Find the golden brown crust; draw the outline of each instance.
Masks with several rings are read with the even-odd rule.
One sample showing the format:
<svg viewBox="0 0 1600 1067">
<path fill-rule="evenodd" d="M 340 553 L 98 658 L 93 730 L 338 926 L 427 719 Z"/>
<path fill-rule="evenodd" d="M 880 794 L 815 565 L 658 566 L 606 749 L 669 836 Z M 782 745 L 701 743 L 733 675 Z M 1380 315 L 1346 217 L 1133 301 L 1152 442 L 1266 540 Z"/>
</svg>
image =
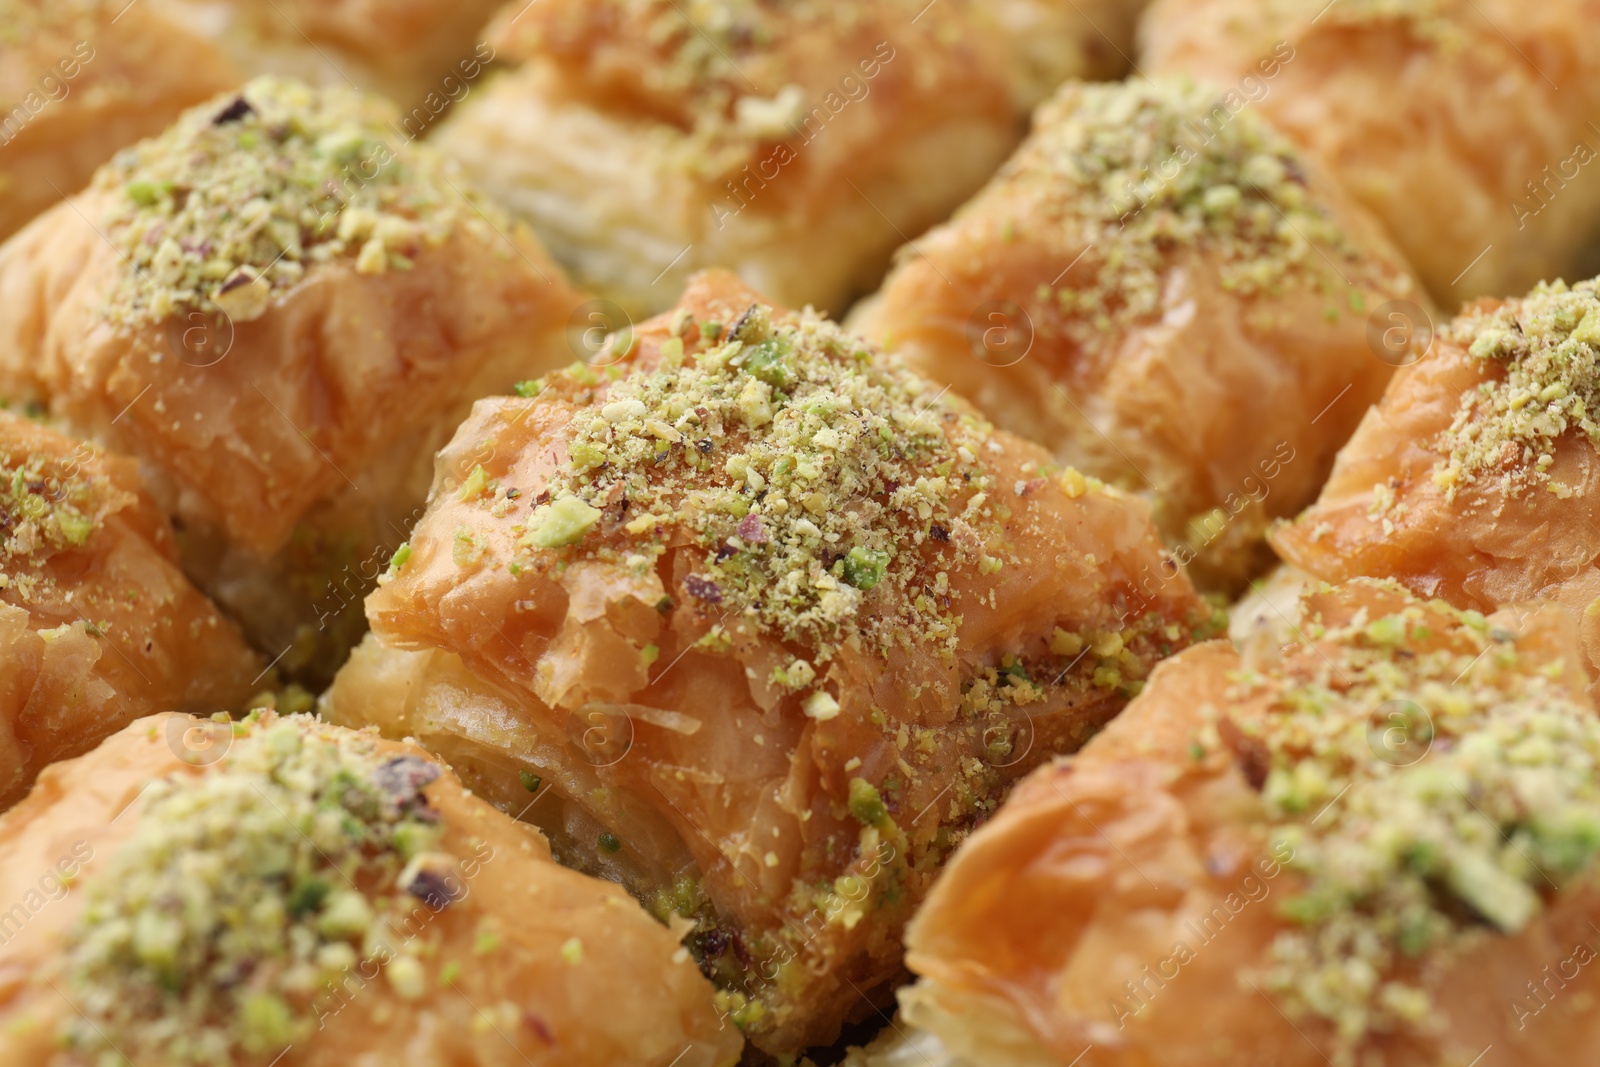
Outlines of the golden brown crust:
<svg viewBox="0 0 1600 1067">
<path fill-rule="evenodd" d="M 424 106 L 427 120 L 411 131 L 417 135 L 450 101 L 469 89 L 494 54 L 482 30 L 500 4 L 499 0 L 154 0 L 153 6 L 176 23 L 213 40 L 247 77 L 266 73 L 292 75 L 317 84 L 335 86 L 355 85 L 395 100 L 409 116 L 413 107 Z"/>
<path fill-rule="evenodd" d="M 42 211 L 82 189 L 96 169 L 118 149 L 164 128 L 187 108 L 238 82 L 237 75 L 211 44 L 142 3 L 131 8 L 111 0 L 8 0 L 0 6 L 0 239 L 6 238 Z"/>
<path fill-rule="evenodd" d="M 144 1038 L 184 1010 L 169 996 L 162 1014 L 124 1019 L 116 1010 L 133 1001 L 98 1001 L 105 989 L 136 990 L 136 966 L 86 964 L 85 940 L 124 899 L 108 879 L 119 874 L 130 887 L 157 876 L 162 836 L 193 837 L 204 812 L 178 816 L 187 794 L 210 788 L 218 799 L 261 808 L 265 825 L 241 824 L 240 831 L 271 837 L 269 805 L 294 801 L 303 784 L 242 769 L 266 745 L 285 748 L 284 729 L 304 735 L 306 747 L 333 743 L 357 769 L 379 761 L 416 774 L 426 800 L 407 802 L 413 832 L 432 826 L 428 868 L 442 873 L 436 884 L 412 883 L 381 863 L 356 876 L 373 918 L 364 942 L 349 920 L 321 922 L 326 970 L 306 989 L 283 984 L 270 957 L 252 970 L 259 1004 L 282 988 L 286 1014 L 199 1020 L 225 1038 L 240 1037 L 256 1051 L 216 1062 L 276 1062 L 285 1067 L 317 1067 L 379 1060 L 435 1067 L 686 1065 L 728 1067 L 738 1059 L 738 1036 L 717 1021 L 708 986 L 665 930 L 617 888 L 554 865 L 543 837 L 475 798 L 420 750 L 299 718 L 267 716 L 235 727 L 163 714 L 135 723 L 87 756 L 51 767 L 33 794 L 0 822 L 8 857 L 0 882 L 11 909 L 0 962 L 0 1064 L 70 1067 L 92 1062 L 97 1033 L 142 1063 L 163 1067 L 198 1062 L 181 1047 L 201 1037 L 198 1025 L 154 1048 Z M 266 909 L 284 890 L 284 878 L 268 873 L 191 874 L 185 923 L 205 922 L 206 900 L 232 895 Z M 231 996 L 230 985 L 185 978 L 188 995 Z M 200 837 L 189 854 L 196 863 L 229 847 Z M 325 908 L 346 890 L 336 883 L 324 896 L 299 896 Z M 62 1030 L 77 1034 L 83 1051 L 60 1048 Z M 224 789 L 227 774 L 239 778 L 238 800 Z M 266 1049 L 254 1039 L 293 1036 Z M 219 938 L 209 951 L 235 951 Z M 376 838 L 369 857 L 384 859 Z"/>
<path fill-rule="evenodd" d="M 1147 0 L 996 0 L 977 9 L 976 16 L 993 21 L 1009 39 L 1017 103 L 1021 111 L 1030 111 L 1067 80 L 1109 81 L 1125 77 L 1132 67 L 1134 29 Z"/>
<path fill-rule="evenodd" d="M 0 546 L 0 770 L 0 809 L 20 799 L 45 764 L 84 752 L 134 718 L 161 710 L 230 711 L 241 706 L 264 665 L 247 649 L 236 627 L 222 617 L 179 571 L 171 526 L 139 482 L 134 464 L 5 412 L 0 414 L 0 460 L 5 484 L 0 492 L 4 542 Z"/>
<path fill-rule="evenodd" d="M 1202 586 L 1234 591 L 1269 558 L 1260 538 L 1271 518 L 1291 515 L 1311 498 L 1338 448 L 1392 371 L 1369 342 L 1369 316 L 1391 300 L 1428 302 L 1376 225 L 1282 137 L 1248 111 L 1235 113 L 1210 91 L 1165 81 L 1065 88 L 1036 115 L 1034 133 L 998 176 L 951 221 L 902 249 L 901 263 L 854 325 L 904 354 L 920 371 L 973 399 L 999 425 L 1048 445 L 1061 461 L 1151 496 L 1162 533 Z"/>
<path fill-rule="evenodd" d="M 1600 576 L 1593 562 L 1600 553 L 1600 538 L 1587 503 L 1600 488 L 1600 466 L 1592 436 L 1592 372 L 1600 334 L 1585 332 L 1584 316 L 1600 306 L 1593 281 L 1540 289 L 1522 299 L 1480 301 L 1439 331 L 1427 355 L 1400 371 L 1342 452 L 1320 499 L 1299 518 L 1273 533 L 1273 545 L 1287 561 L 1321 580 L 1340 581 L 1359 575 L 1393 577 L 1418 593 L 1485 611 L 1524 601 L 1543 600 L 1562 605 L 1578 622 L 1588 664 L 1600 664 L 1600 620 L 1590 608 L 1600 595 Z M 1513 336 L 1527 338 L 1528 351 L 1514 351 L 1500 341 Z"/>
<path fill-rule="evenodd" d="M 1549 1005 L 1529 991 L 1564 961 L 1570 979 L 1574 945 L 1591 946 L 1596 895 L 1585 875 L 1557 874 L 1519 821 L 1549 818 L 1571 798 L 1553 790 L 1507 817 L 1539 774 L 1539 758 L 1480 793 L 1479 784 L 1508 766 L 1509 737 L 1551 715 L 1584 741 L 1567 740 L 1554 761 L 1596 744 L 1571 628 L 1555 611 L 1475 620 L 1380 584 L 1360 583 L 1312 596 L 1310 639 L 1248 665 L 1221 641 L 1191 649 L 1158 668 L 1144 694 L 1080 755 L 1034 773 L 953 860 L 908 934 L 909 963 L 923 981 L 903 997 L 908 1020 L 935 1030 L 953 1051 L 999 1067 L 1068 1064 L 1092 1044 L 1094 1060 L 1109 1065 L 1423 1064 L 1484 1062 L 1567 1063 L 1597 1039 L 1579 989 Z M 1550 876 L 1508 864 L 1539 904 L 1516 930 L 1495 933 L 1481 914 L 1496 914 L 1488 895 L 1476 898 L 1484 913 L 1442 902 L 1456 886 L 1471 894 L 1483 887 L 1441 872 L 1429 903 L 1452 915 L 1413 956 L 1395 950 L 1381 895 L 1415 881 L 1406 862 L 1460 864 L 1478 848 L 1512 850 L 1489 826 L 1502 827 Z M 1330 884 L 1355 884 L 1369 861 L 1385 888 L 1346 905 L 1369 939 L 1347 953 L 1295 956 L 1307 930 L 1336 931 L 1340 915 L 1309 907 Z M 1472 794 L 1489 836 L 1400 862 L 1379 857 L 1389 842 L 1429 840 L 1435 809 L 1474 811 L 1456 790 L 1405 792 L 1435 774 Z M 1292 773 L 1297 763 L 1322 765 L 1324 744 L 1368 763 L 1341 793 L 1339 779 Z M 1295 990 L 1316 987 L 1326 958 L 1346 975 L 1315 1008 L 1294 1000 Z M 1388 986 L 1386 1009 L 1365 1005 L 1365 974 Z M 1388 709 L 1400 703 L 1426 711 L 1399 728 Z M 1341 1038 L 1327 1017 L 1361 1005 Z M 1407 695 L 1379 705 L 1380 677 Z M 1283 742 L 1280 722 L 1317 739 Z M 1595 801 L 1590 783 L 1580 802 L 1592 815 Z M 1382 1012 L 1413 1012 L 1404 1023 Z M 1307 717 L 1319 705 L 1326 722 Z"/>
<path fill-rule="evenodd" d="M 373 98 L 261 79 L 236 98 L 222 97 L 189 114 L 180 126 L 105 169 L 90 190 L 53 210 L 0 250 L 0 291 L 13 311 L 0 326 L 0 382 L 11 397 L 37 400 L 76 429 L 144 460 L 161 503 L 185 526 L 185 565 L 225 606 L 251 621 L 253 639 L 274 657 L 292 641 L 312 645 L 323 620 L 374 575 L 366 569 L 349 597 L 338 584 L 379 545 L 392 553 L 425 492 L 433 455 L 475 398 L 537 373 L 567 356 L 560 333 L 580 298 L 527 232 L 499 215 L 426 148 L 398 141 L 380 120 L 393 111 Z M 290 133 L 282 145 L 296 179 L 283 189 L 251 173 L 249 151 L 212 142 L 255 137 L 253 152 L 276 159 L 264 146 L 284 112 L 345 139 L 346 164 Z M 268 227 L 257 224 L 230 197 L 281 212 Z M 219 124 L 212 116 L 240 109 L 247 113 Z"/>
<path fill-rule="evenodd" d="M 1542 278 L 1571 277 L 1596 233 L 1593 220 L 1600 207 L 1600 132 L 1591 123 L 1600 94 L 1590 60 L 1600 42 L 1600 6 L 1592 0 L 1562 0 L 1533 7 L 1510 0 L 1370 0 L 1325 5 L 1319 0 L 1156 0 L 1141 22 L 1141 68 L 1150 73 L 1183 73 L 1231 90 L 1327 164 L 1344 187 L 1383 221 L 1440 303 L 1450 309 L 1478 295 L 1520 292 Z M 1266 82 L 1260 76 L 1268 63 L 1279 72 Z"/>
<path fill-rule="evenodd" d="M 931 9 L 909 29 L 909 17 L 920 13 L 912 0 L 878 4 L 808 0 L 777 6 L 754 0 L 714 0 L 678 10 L 664 0 L 604 0 L 598 3 L 559 0 L 524 10 L 508 3 L 497 23 L 496 45 L 506 58 L 523 61 L 544 60 L 559 68 L 566 93 L 608 108 L 759 145 L 765 132 L 741 101 L 776 95 L 777 90 L 794 83 L 809 92 L 835 87 L 832 70 L 850 57 L 871 55 L 880 42 L 891 42 L 897 52 L 917 41 L 934 47 L 930 54 L 917 57 L 885 87 L 903 92 L 921 78 L 952 79 L 950 89 L 982 93 L 993 85 L 994 36 L 972 32 L 974 19 L 961 3 Z M 916 108 L 914 101 L 901 100 L 900 108 Z M 966 29 L 969 41 L 951 40 Z"/>
<path fill-rule="evenodd" d="M 1187 643 L 1207 612 L 1161 554 L 1140 504 L 1073 471 L 1057 472 L 1040 449 L 991 430 L 965 407 L 825 321 L 772 309 L 724 273 L 697 280 L 676 312 L 640 327 L 620 363 L 552 375 L 534 399 L 483 401 L 443 455 L 433 504 L 391 577 L 367 603 L 375 632 L 329 695 L 330 713 L 343 722 L 376 722 L 446 751 L 480 791 L 509 807 L 525 794 L 516 773 L 537 774 L 551 797 L 528 814 L 553 835 L 562 858 L 621 879 L 658 907 L 696 919 L 695 951 L 722 986 L 724 1006 L 758 1046 L 779 1055 L 827 1041 L 885 997 L 899 971 L 898 932 L 940 858 L 1025 766 L 1077 744 L 1125 701 L 1155 658 Z"/>
<path fill-rule="evenodd" d="M 439 145 L 461 159 L 474 179 L 527 218 L 578 278 L 640 317 L 669 307 L 690 273 L 724 265 L 785 304 L 839 310 L 878 281 L 893 246 L 939 219 L 981 182 L 1016 141 L 1019 132 L 1003 36 L 976 24 L 964 4 L 923 5 L 901 0 L 886 4 L 771 4 L 726 0 L 683 6 L 660 0 L 559 1 L 506 7 L 494 45 L 500 56 L 523 65 L 464 103 L 440 134 Z"/>
</svg>

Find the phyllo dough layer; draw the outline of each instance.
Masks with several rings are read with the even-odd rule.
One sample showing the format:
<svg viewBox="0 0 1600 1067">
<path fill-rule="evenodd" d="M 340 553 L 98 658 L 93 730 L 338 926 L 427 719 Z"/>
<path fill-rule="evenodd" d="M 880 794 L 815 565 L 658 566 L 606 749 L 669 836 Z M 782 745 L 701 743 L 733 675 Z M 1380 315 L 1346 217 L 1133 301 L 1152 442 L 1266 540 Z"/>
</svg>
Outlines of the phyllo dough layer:
<svg viewBox="0 0 1600 1067">
<path fill-rule="evenodd" d="M 894 248 L 946 214 L 989 176 L 1020 136 L 1008 38 L 964 0 L 862 2 L 817 0 L 772 4 L 735 0 L 542 0 L 537 4 L 508 3 L 492 41 L 501 60 L 519 65 L 463 102 L 435 139 L 479 184 L 526 218 L 577 279 L 638 317 L 670 306 L 693 271 L 725 266 L 779 302 L 841 312 L 851 299 L 875 286 Z"/>
<path fill-rule="evenodd" d="M 405 128 L 419 135 L 437 113 L 446 103 L 468 93 L 494 52 L 482 32 L 502 0 L 139 0 L 214 42 L 248 77 L 263 74 L 287 75 L 324 86 L 354 86 L 386 95 L 400 105 L 405 116 L 417 122 Z"/>
</svg>

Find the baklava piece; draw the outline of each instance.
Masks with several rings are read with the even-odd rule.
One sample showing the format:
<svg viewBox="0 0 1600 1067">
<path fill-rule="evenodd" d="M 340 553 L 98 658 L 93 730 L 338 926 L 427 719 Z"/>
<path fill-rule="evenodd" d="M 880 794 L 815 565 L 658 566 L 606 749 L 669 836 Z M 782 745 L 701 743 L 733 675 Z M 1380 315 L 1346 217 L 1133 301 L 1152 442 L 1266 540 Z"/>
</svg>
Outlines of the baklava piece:
<svg viewBox="0 0 1600 1067">
<path fill-rule="evenodd" d="M 165 128 L 186 109 L 237 83 L 232 67 L 209 42 L 144 4 L 132 5 L 125 0 L 0 0 L 0 239 L 4 239 L 35 216 L 83 188 L 98 167 L 121 148 Z"/>
<path fill-rule="evenodd" d="M 495 53 L 482 32 L 504 0 L 142 0 L 193 31 L 212 39 L 247 76 L 266 74 L 288 75 L 323 86 L 353 86 L 380 93 L 400 104 L 409 132 L 417 136 L 454 101 L 470 93 Z"/>
<path fill-rule="evenodd" d="M 1537 4 L 1506 0 L 1154 0 L 1140 24 L 1140 68 L 1151 75 L 1181 73 L 1212 83 L 1240 107 L 1258 112 L 1324 161 L 1339 184 L 1381 219 L 1437 300 L 1450 310 L 1477 296 L 1522 292 L 1538 281 L 1592 271 L 1592 247 L 1600 233 L 1600 125 L 1600 83 L 1592 59 L 1600 45 L 1600 0 L 1554 0 Z"/>
<path fill-rule="evenodd" d="M 458 157 L 479 184 L 526 218 L 576 278 L 637 317 L 670 307 L 691 274 L 702 267 L 728 267 L 779 302 L 840 312 L 853 297 L 876 286 L 894 248 L 946 215 L 989 176 L 1020 136 L 1007 39 L 965 0 L 799 1 L 781 4 L 743 0 L 544 0 L 530 4 L 508 3 L 490 43 L 515 68 L 462 103 L 437 136 L 440 147 Z"/>
<path fill-rule="evenodd" d="M 1589 503 L 1600 495 L 1600 282 L 1589 282 L 1542 285 L 1522 299 L 1480 301 L 1439 331 L 1428 354 L 1399 372 L 1341 454 L 1319 500 L 1296 520 L 1273 533 L 1273 544 L 1283 558 L 1318 579 L 1338 582 L 1353 576 L 1393 577 L 1417 593 L 1483 612 L 1533 599 L 1561 604 L 1577 619 L 1588 664 L 1600 663 L 1600 531 Z"/>
<path fill-rule="evenodd" d="M 1230 116 L 1212 90 L 1170 81 L 1066 86 L 1036 114 L 1033 135 L 985 189 L 949 222 L 907 246 L 880 294 L 860 311 L 851 325 L 904 354 L 914 368 L 969 398 L 999 426 L 1048 446 L 1060 461 L 1151 498 L 1161 533 L 1201 586 L 1233 593 L 1271 558 L 1261 538 L 1271 518 L 1292 515 L 1313 497 L 1335 453 L 1391 374 L 1390 353 L 1369 341 L 1369 317 L 1393 301 L 1427 301 L 1378 226 L 1277 132 L 1249 111 Z"/>
<path fill-rule="evenodd" d="M 139 483 L 135 464 L 11 414 L 0 411 L 0 811 L 21 798 L 45 764 L 84 752 L 134 719 L 160 710 L 239 711 L 264 670 L 239 633 L 180 572 L 171 525 Z"/>
<path fill-rule="evenodd" d="M 1029 112 L 1068 79 L 1111 80 L 1123 77 L 1132 65 L 1135 26 L 1147 0 L 999 0 L 973 6 L 975 18 L 991 20 L 1008 39 L 1015 99 L 1020 112 Z"/>
<path fill-rule="evenodd" d="M 148 1067 L 344 1067 L 379 1063 L 447 1067 L 733 1067 L 742 1042 L 731 1026 L 719 1026 L 712 990 L 673 935 L 618 888 L 555 865 L 544 837 L 473 797 L 448 770 L 418 749 L 298 717 L 255 712 L 238 724 L 164 714 L 136 721 L 89 754 L 46 770 L 33 794 L 0 820 L 0 892 L 12 903 L 0 956 L 0 1063 L 8 1067 L 92 1067 L 121 1062 Z"/>
<path fill-rule="evenodd" d="M 659 915 L 695 924 L 689 943 L 734 1022 L 767 1054 L 791 1057 L 888 1001 L 901 970 L 900 931 L 946 853 L 996 807 L 1009 782 L 1051 754 L 1075 749 L 1136 692 L 1154 661 L 1211 630 L 1211 614 L 1160 546 L 1142 503 L 1051 460 L 1046 451 L 990 427 L 963 403 L 817 315 L 773 308 L 725 272 L 699 277 L 676 310 L 641 326 L 626 357 L 604 370 L 584 363 L 546 378 L 533 398 L 483 400 L 442 455 L 432 506 L 366 609 L 374 629 L 325 699 L 326 715 L 416 739 L 451 762 L 479 794 L 540 824 L 561 860 L 625 884 Z"/>
<path fill-rule="evenodd" d="M 956 854 L 908 932 L 908 962 L 922 979 L 903 996 L 903 1022 L 934 1030 L 951 1049 L 989 1067 L 1146 1067 L 1415 1067 L 1588 1062 L 1600 1048 L 1592 1011 L 1594 922 L 1600 915 L 1594 884 L 1600 840 L 1600 723 L 1586 697 L 1571 623 L 1557 611 L 1489 619 L 1367 580 L 1309 597 L 1306 638 L 1265 659 L 1243 660 L 1223 641 L 1195 647 L 1159 667 L 1141 696 L 1080 754 L 1036 771 Z"/>
<path fill-rule="evenodd" d="M 191 111 L 163 135 L 126 150 L 100 170 L 89 190 L 47 213 L 0 249 L 0 394 L 38 404 L 77 433 L 139 458 L 155 494 L 177 523 L 184 567 L 289 673 L 327 677 L 362 627 L 359 600 L 421 512 L 434 456 L 476 399 L 567 361 L 564 324 L 580 300 L 530 235 L 477 195 L 430 148 L 399 141 L 386 124 L 394 111 L 374 97 L 265 78 Z"/>
</svg>

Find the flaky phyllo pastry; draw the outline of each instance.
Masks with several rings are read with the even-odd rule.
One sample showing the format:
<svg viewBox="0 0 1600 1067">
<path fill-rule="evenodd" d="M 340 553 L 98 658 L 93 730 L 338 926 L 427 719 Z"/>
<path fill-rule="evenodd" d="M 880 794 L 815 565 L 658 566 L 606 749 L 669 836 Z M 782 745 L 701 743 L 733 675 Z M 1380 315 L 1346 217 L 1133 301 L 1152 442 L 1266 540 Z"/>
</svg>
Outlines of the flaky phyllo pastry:
<svg viewBox="0 0 1600 1067">
<path fill-rule="evenodd" d="M 170 708 L 211 712 L 239 710 L 266 665 L 250 653 L 240 634 L 180 572 L 171 525 L 139 482 L 135 464 L 8 413 L 0 413 L 0 811 L 21 798 L 45 764 L 82 753 L 137 717 Z"/>
<path fill-rule="evenodd" d="M 1326 163 L 1343 188 L 1380 218 L 1440 303 L 1451 309 L 1476 296 L 1522 291 L 1541 279 L 1568 276 L 1593 260 L 1592 246 L 1600 236 L 1600 125 L 1600 82 L 1591 59 L 1600 45 L 1600 0 L 1336 0 L 1154 0 L 1141 22 L 1139 68 L 1150 74 L 1186 74 L 1233 93 Z"/>
<path fill-rule="evenodd" d="M 1212 90 L 1175 80 L 1102 86 L 1069 84 L 1037 112 L 1031 137 L 982 192 L 945 224 L 903 249 L 899 265 L 852 325 L 903 353 L 915 368 L 973 400 L 996 424 L 1048 446 L 1060 461 L 1149 496 L 1166 541 L 1202 586 L 1234 591 L 1270 558 L 1262 537 L 1270 519 L 1292 515 L 1312 498 L 1338 448 L 1385 383 L 1392 367 L 1369 341 L 1368 318 L 1392 301 L 1426 301 L 1405 263 L 1373 222 L 1271 125 Z"/>
<path fill-rule="evenodd" d="M 360 626 L 358 600 L 407 532 L 425 494 L 432 457 L 476 398 L 546 367 L 577 299 L 528 234 L 467 188 L 431 149 L 395 137 L 391 107 L 371 97 L 265 78 L 192 110 L 163 135 L 126 150 L 99 171 L 89 189 L 42 216 L 0 250 L 0 393 L 37 403 L 76 432 L 140 459 L 158 499 L 178 523 L 184 569 L 241 620 L 257 645 L 290 672 L 331 672 L 347 629 Z"/>
<path fill-rule="evenodd" d="M 324 86 L 353 86 L 383 94 L 400 105 L 406 129 L 419 136 L 448 102 L 466 95 L 494 54 L 480 32 L 499 5 L 498 0 L 139 0 L 214 42 L 246 77 L 266 73 L 289 75 Z"/>
<path fill-rule="evenodd" d="M 1274 546 L 1287 561 L 1318 578 L 1337 582 L 1356 575 L 1392 577 L 1419 594 L 1444 598 L 1460 607 L 1485 611 L 1535 599 L 1562 605 L 1577 621 L 1586 663 L 1600 666 L 1600 533 L 1590 504 L 1600 489 L 1600 283 L 1542 285 L 1522 299 L 1480 301 L 1440 330 L 1426 356 L 1401 370 L 1343 451 L 1317 504 L 1273 535 Z"/>
<path fill-rule="evenodd" d="M 1486 617 L 1413 597 L 1395 584 L 1362 581 L 1312 594 L 1304 605 L 1303 637 L 1258 660 L 1244 660 L 1223 641 L 1194 647 L 1159 667 L 1140 696 L 1079 754 L 1036 771 L 956 855 L 908 932 L 908 961 L 921 980 L 902 996 L 905 1020 L 935 1031 L 950 1048 L 988 1067 L 1082 1062 L 1111 1067 L 1289 1067 L 1588 1063 L 1600 1046 L 1589 1001 L 1568 985 L 1594 956 L 1595 862 L 1600 846 L 1600 737 L 1570 623 L 1556 610 Z"/>
<path fill-rule="evenodd" d="M 508 3 L 491 38 L 498 57 L 515 68 L 465 101 L 439 132 L 438 145 L 461 160 L 472 178 L 526 218 L 577 279 L 639 316 L 671 306 L 689 275 L 704 267 L 726 266 L 772 298 L 797 307 L 809 303 L 836 313 L 877 282 L 894 247 L 939 219 L 981 184 L 1016 142 L 1021 131 L 1008 38 L 967 0 L 859 2 L 855 0 L 540 0 L 538 4 Z"/>
<path fill-rule="evenodd" d="M 251 1063 L 295 1067 L 414 1063 L 493 1067 L 729 1067 L 738 1060 L 741 1039 L 713 1011 L 710 988 L 671 933 L 618 888 L 555 865 L 544 837 L 472 796 L 447 769 L 421 750 L 295 716 L 256 711 L 239 724 L 168 715 L 140 719 L 87 755 L 49 768 L 30 797 L 0 820 L 8 862 L 0 867 L 0 892 L 15 902 L 0 950 L 0 1063 L 8 1067 L 91 1067 L 114 1062 L 182 1067 Z"/>
<path fill-rule="evenodd" d="M 37 214 L 79 190 L 116 150 L 163 129 L 187 108 L 234 84 L 233 70 L 210 42 L 147 3 L 131 5 L 125 0 L 0 0 L 0 239 L 5 238 Z"/>
<path fill-rule="evenodd" d="M 782 1057 L 822 1043 L 887 999 L 900 972 L 899 933 L 944 857 L 998 804 L 1008 782 L 1052 753 L 1072 750 L 1138 691 L 1153 661 L 1210 630 L 1210 614 L 1160 547 L 1143 505 L 983 422 L 969 407 L 819 316 L 775 308 L 724 273 L 699 277 L 676 310 L 642 326 L 612 366 L 577 365 L 519 390 L 527 397 L 483 400 L 442 455 L 430 509 L 366 608 L 374 630 L 336 681 L 322 709 L 336 720 L 415 738 L 450 761 L 476 791 L 545 828 L 561 860 L 622 882 L 664 920 L 692 924 L 686 944 L 719 989 L 719 1004 L 759 1049 Z"/>
</svg>

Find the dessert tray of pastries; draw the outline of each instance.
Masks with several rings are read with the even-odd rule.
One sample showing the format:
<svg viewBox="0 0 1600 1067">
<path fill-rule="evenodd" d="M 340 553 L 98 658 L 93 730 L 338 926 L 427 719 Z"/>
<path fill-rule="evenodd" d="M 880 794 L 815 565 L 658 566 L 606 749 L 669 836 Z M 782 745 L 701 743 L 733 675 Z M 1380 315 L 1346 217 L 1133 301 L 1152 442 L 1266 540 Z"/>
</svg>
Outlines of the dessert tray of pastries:
<svg viewBox="0 0 1600 1067">
<path fill-rule="evenodd" d="M 0 0 L 0 1067 L 1556 1067 L 1600 1060 L 1600 667 L 1600 0 L 4 0 Z"/>
</svg>

